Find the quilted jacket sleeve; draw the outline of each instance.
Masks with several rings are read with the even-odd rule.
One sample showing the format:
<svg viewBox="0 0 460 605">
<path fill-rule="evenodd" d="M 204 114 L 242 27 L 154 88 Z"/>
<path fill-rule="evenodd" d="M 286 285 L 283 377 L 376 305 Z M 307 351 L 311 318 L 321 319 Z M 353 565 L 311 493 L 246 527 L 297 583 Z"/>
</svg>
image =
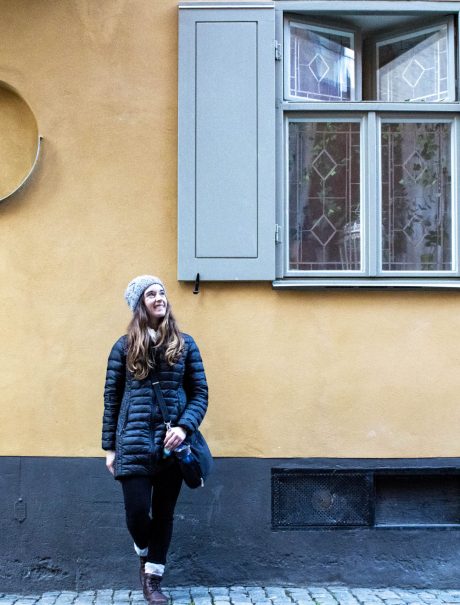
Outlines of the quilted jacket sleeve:
<svg viewBox="0 0 460 605">
<path fill-rule="evenodd" d="M 104 408 L 102 428 L 102 449 L 107 450 L 115 450 L 115 441 L 118 416 L 124 391 L 126 375 L 126 358 L 124 350 L 124 339 L 122 336 L 114 345 L 109 355 L 107 367 L 106 378 L 104 392 Z"/>
<path fill-rule="evenodd" d="M 185 361 L 184 384 L 184 389 L 187 396 L 187 406 L 177 424 L 192 432 L 198 428 L 203 419 L 207 409 L 208 401 L 208 388 L 202 359 L 198 348 L 193 338 L 189 337 L 190 341 Z"/>
</svg>

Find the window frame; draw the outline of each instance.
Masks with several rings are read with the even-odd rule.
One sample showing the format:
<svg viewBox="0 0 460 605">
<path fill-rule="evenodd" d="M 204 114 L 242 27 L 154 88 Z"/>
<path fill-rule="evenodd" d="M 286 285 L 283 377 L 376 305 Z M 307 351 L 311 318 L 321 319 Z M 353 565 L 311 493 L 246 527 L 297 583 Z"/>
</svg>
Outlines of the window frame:
<svg viewBox="0 0 460 605">
<path fill-rule="evenodd" d="M 458 99 L 458 92 L 456 84 L 455 37 L 455 29 L 453 16 L 448 16 L 439 19 L 435 19 L 433 23 L 426 23 L 420 22 L 412 28 L 400 29 L 391 33 L 387 31 L 372 37 L 372 49 L 371 72 L 370 76 L 372 93 L 376 98 L 378 94 L 379 84 L 378 55 L 378 48 L 385 43 L 395 42 L 401 39 L 420 36 L 425 33 L 437 31 L 445 24 L 447 31 L 448 57 L 447 74 L 449 98 L 435 103 L 443 103 L 456 102 Z M 453 57 L 452 61 L 448 50 L 451 49 Z"/>
<path fill-rule="evenodd" d="M 460 101 L 443 101 L 434 103 L 414 102 L 353 101 L 341 102 L 319 102 L 291 100 L 285 97 L 285 65 L 283 59 L 276 62 L 276 142 L 277 200 L 276 221 L 282 235 L 276 242 L 276 278 L 272 285 L 276 288 L 335 287 L 352 287 L 455 288 L 460 287 L 460 226 L 458 185 L 460 181 Z M 361 269 L 357 271 L 302 271 L 289 269 L 289 211 L 287 159 L 288 151 L 287 126 L 290 120 L 308 120 L 315 117 L 329 118 L 336 121 L 359 117 L 362 121 L 361 137 L 367 149 L 361 151 L 361 173 L 365 173 L 362 185 L 361 216 L 365 226 L 361 246 L 365 253 L 361 258 Z M 382 218 L 382 205 L 380 179 L 380 122 L 393 119 L 408 121 L 451 121 L 452 211 L 452 271 L 385 271 L 381 268 Z M 371 5 L 377 13 L 418 17 L 435 18 L 436 22 L 431 26 L 419 19 L 414 27 L 400 28 L 400 31 L 423 31 L 449 21 L 451 36 L 454 20 L 458 31 L 460 7 L 451 2 L 400 2 L 397 9 L 393 3 L 378 0 Z M 303 20 L 311 23 L 320 12 L 325 27 L 335 26 L 334 17 L 341 8 L 338 1 L 321 2 L 314 0 L 308 2 L 276 2 L 276 37 L 284 51 L 284 34 L 287 22 Z M 359 2 L 352 0 L 347 5 L 347 15 L 360 15 L 364 12 Z M 457 75 L 460 60 L 460 45 L 457 39 L 457 48 L 454 48 Z M 455 95 L 459 100 L 459 82 L 456 76 Z M 376 52 L 373 51 L 373 65 L 376 60 Z M 378 35 L 372 43 L 375 48 Z M 375 175 L 371 178 L 372 164 Z M 391 37 L 383 33 L 387 40 Z M 359 99 L 359 89 L 355 88 Z M 370 153 L 375 148 L 375 155 Z"/>
<path fill-rule="evenodd" d="M 354 76 L 354 87 L 352 97 L 349 102 L 358 101 L 362 100 L 362 52 L 361 37 L 359 31 L 355 29 L 337 25 L 330 21 L 325 25 L 315 22 L 313 18 L 307 19 L 301 16 L 294 18 L 291 14 L 285 18 L 283 32 L 285 61 L 284 78 L 284 93 L 283 97 L 285 100 L 303 103 L 306 102 L 310 103 L 315 102 L 306 98 L 290 94 L 290 53 L 285 50 L 290 48 L 290 26 L 291 22 L 296 23 L 308 29 L 319 32 L 330 32 L 339 35 L 349 36 L 353 41 L 353 51 L 355 55 Z M 326 101 L 315 101 L 323 103 Z"/>
<path fill-rule="evenodd" d="M 289 254 L 285 254 L 285 276 L 290 277 L 301 277 L 305 276 L 312 277 L 363 277 L 368 275 L 368 258 L 366 254 L 367 242 L 369 231 L 367 227 L 369 220 L 367 206 L 363 203 L 366 195 L 369 169 L 367 171 L 367 156 L 366 152 L 368 131 L 366 115 L 361 113 L 345 114 L 336 113 L 332 115 L 315 113 L 305 117 L 297 114 L 293 117 L 285 116 L 285 140 L 288 141 L 289 123 L 301 123 L 347 122 L 360 123 L 360 215 L 361 221 L 364 226 L 361 231 L 360 253 L 361 269 L 357 270 L 305 270 L 289 269 Z M 289 227 L 289 172 L 288 168 L 289 156 L 289 148 L 286 144 L 285 153 L 285 194 L 286 204 L 285 211 L 286 237 L 288 244 Z"/>
<path fill-rule="evenodd" d="M 378 186 L 377 209 L 377 225 L 376 242 L 377 258 L 376 277 L 412 277 L 422 279 L 426 277 L 434 277 L 438 279 L 454 277 L 460 277 L 459 259 L 460 255 L 458 221 L 458 174 L 459 166 L 457 149 L 459 140 L 459 124 L 460 116 L 449 114 L 422 114 L 418 117 L 403 117 L 397 114 L 377 115 L 377 139 L 381 139 L 381 131 L 382 123 L 451 123 L 450 142 L 451 192 L 452 227 L 451 232 L 452 239 L 451 244 L 451 256 L 452 270 L 426 270 L 421 271 L 409 270 L 383 270 L 382 265 L 382 254 L 383 250 L 382 241 L 383 210 L 382 187 Z M 376 180 L 379 186 L 382 182 L 381 175 L 382 170 L 381 153 L 382 149 L 381 145 L 377 145 Z"/>
</svg>

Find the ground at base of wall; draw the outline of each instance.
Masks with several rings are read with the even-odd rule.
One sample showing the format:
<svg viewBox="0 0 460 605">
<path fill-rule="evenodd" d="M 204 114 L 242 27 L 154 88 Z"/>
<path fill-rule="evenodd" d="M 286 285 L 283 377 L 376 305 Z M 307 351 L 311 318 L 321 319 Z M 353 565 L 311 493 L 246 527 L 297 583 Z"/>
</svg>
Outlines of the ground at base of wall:
<svg viewBox="0 0 460 605">
<path fill-rule="evenodd" d="M 404 589 L 395 587 L 383 588 L 356 588 L 341 586 L 310 586 L 306 587 L 254 586 L 209 587 L 204 586 L 163 588 L 170 600 L 171 605 L 345 605 L 452 605 L 460 603 L 460 580 L 458 590 L 416 589 Z M 118 590 L 104 589 L 78 592 L 68 591 L 51 591 L 37 595 L 0 594 L 0 605 L 103 605 L 140 604 L 145 602 L 140 590 Z"/>
</svg>

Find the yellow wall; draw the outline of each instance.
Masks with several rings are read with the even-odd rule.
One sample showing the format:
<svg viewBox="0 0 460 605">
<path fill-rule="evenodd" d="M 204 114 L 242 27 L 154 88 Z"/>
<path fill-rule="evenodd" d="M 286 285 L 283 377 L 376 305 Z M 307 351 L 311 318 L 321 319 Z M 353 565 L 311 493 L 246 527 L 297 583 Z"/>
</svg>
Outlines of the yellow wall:
<svg viewBox="0 0 460 605">
<path fill-rule="evenodd" d="M 460 295 L 440 292 L 278 292 L 268 284 L 203 284 L 200 296 L 193 296 L 191 285 L 176 282 L 177 16 L 176 0 L 0 0 L 0 77 L 18 89 L 34 110 L 45 142 L 38 166 L 27 187 L 0 206 L 1 358 L 0 455 L 99 456 L 103 385 L 107 353 L 130 319 L 122 294 L 128 281 L 137 274 L 151 272 L 163 277 L 182 328 L 195 336 L 205 360 L 211 392 L 210 409 L 204 428 L 216 456 L 458 456 Z"/>
</svg>

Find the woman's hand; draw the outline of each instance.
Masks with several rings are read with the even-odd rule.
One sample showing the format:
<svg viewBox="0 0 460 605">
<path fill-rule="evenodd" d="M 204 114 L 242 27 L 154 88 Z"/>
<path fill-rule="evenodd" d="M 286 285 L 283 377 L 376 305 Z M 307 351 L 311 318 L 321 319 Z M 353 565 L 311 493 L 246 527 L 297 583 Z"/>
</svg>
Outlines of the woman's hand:
<svg viewBox="0 0 460 605">
<path fill-rule="evenodd" d="M 164 447 L 170 451 L 172 451 L 178 447 L 184 440 L 186 436 L 186 431 L 178 425 L 177 427 L 173 427 L 167 431 L 166 436 L 164 442 Z"/>
<path fill-rule="evenodd" d="M 107 451 L 106 454 L 106 466 L 109 471 L 113 476 L 114 474 L 114 464 L 116 455 L 115 451 Z"/>
</svg>

